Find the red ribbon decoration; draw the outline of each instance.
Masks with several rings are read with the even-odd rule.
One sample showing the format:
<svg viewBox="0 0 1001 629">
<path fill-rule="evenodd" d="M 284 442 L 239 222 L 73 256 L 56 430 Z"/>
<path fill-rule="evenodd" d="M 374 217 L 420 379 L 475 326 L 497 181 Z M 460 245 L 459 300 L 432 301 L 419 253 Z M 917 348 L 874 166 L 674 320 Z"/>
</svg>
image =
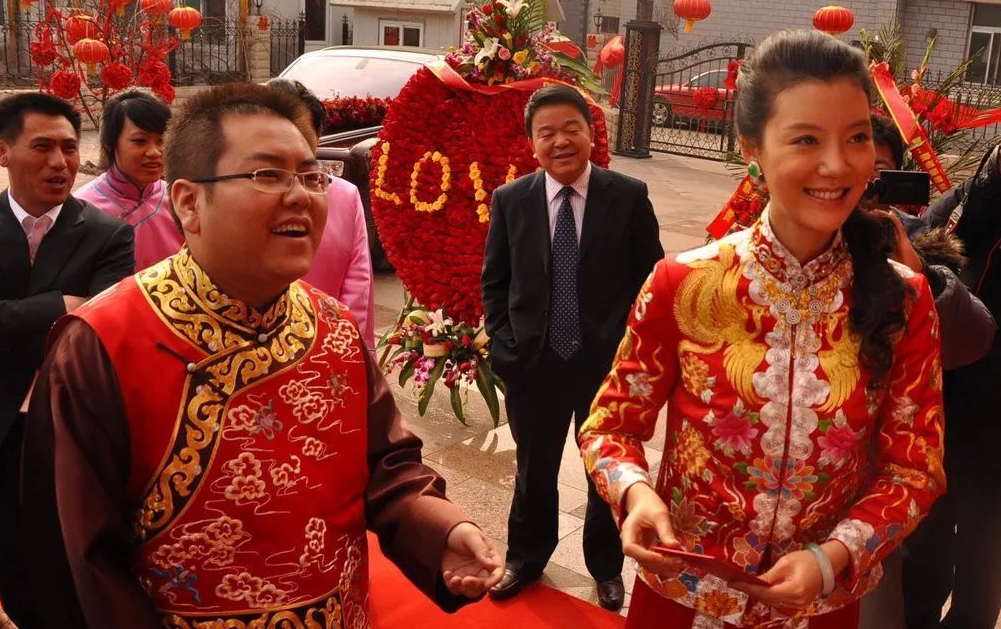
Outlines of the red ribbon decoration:
<svg viewBox="0 0 1001 629">
<path fill-rule="evenodd" d="M 736 222 L 738 214 L 742 213 L 740 208 L 750 205 L 756 198 L 760 200 L 752 178 L 748 174 L 739 184 L 736 190 L 711 223 L 705 229 L 715 241 L 726 235 Z"/>
<path fill-rule="evenodd" d="M 598 56 L 597 62 L 594 67 L 594 72 L 600 77 L 605 68 L 613 69 L 618 68 L 614 83 L 609 99 L 609 105 L 614 107 L 617 103 L 622 88 L 623 74 L 623 68 L 625 56 L 625 50 L 622 35 L 617 35 L 609 40 L 602 49 Z"/>
<path fill-rule="evenodd" d="M 566 85 L 575 89 L 583 96 L 590 106 L 596 103 L 587 91 L 575 85 L 559 80 L 547 77 L 541 77 L 491 85 L 486 85 L 474 83 L 470 83 L 461 75 L 445 62 L 436 62 L 427 66 L 430 71 L 444 83 L 453 89 L 476 92 L 485 95 L 494 95 L 509 90 L 533 92 L 546 85 L 559 84 Z"/>
<path fill-rule="evenodd" d="M 871 73 L 875 85 L 887 107 L 889 113 L 901 133 L 905 145 L 909 147 L 911 154 L 918 163 L 931 177 L 932 182 L 940 193 L 948 191 L 952 186 L 924 129 L 911 108 L 904 100 L 886 61 L 872 66 Z"/>
</svg>

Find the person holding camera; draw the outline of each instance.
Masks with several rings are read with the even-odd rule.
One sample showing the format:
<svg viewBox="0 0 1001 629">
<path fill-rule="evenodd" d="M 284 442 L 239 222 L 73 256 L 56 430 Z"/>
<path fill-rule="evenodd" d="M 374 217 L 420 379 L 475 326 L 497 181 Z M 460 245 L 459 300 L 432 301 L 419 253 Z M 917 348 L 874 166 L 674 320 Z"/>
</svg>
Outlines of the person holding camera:
<svg viewBox="0 0 1001 629">
<path fill-rule="evenodd" d="M 900 175 L 924 175 L 923 199 L 916 201 L 907 197 L 907 183 L 894 176 L 901 168 L 905 149 L 903 141 L 893 121 L 884 116 L 872 115 L 873 142 L 876 154 L 875 177 L 883 186 L 872 186 L 874 194 L 867 202 L 873 213 L 883 217 L 886 230 L 885 248 L 889 257 L 924 275 L 930 285 L 940 319 L 942 365 L 944 370 L 951 370 L 977 361 L 989 351 L 995 332 L 995 322 L 986 306 L 968 290 L 958 276 L 966 262 L 961 242 L 941 228 L 932 229 L 921 219 L 892 205 L 896 200 L 919 203 L 926 206 L 930 183 L 926 173 L 900 173 Z M 904 629 L 904 595 L 902 589 L 902 552 L 893 552 L 883 561 L 884 576 L 877 588 L 862 600 L 859 629 Z"/>
<path fill-rule="evenodd" d="M 985 357 L 971 364 L 945 373 L 946 445 L 945 467 L 949 482 L 948 491 L 906 543 L 903 577 L 907 629 L 993 629 L 1001 609 L 1001 464 L 996 448 L 1001 439 L 1001 422 L 997 421 L 997 409 L 1001 407 L 1001 345 L 985 335 L 982 340 L 990 345 Z M 1001 177 L 997 146 L 984 155 L 976 173 L 938 199 L 923 217 L 924 228 L 943 228 L 963 244 L 968 262 L 958 277 L 996 318 L 1001 314 L 1001 257 L 996 253 L 1001 243 Z M 951 607 L 943 619 L 941 609 L 951 593 Z M 946 334 L 943 324 L 943 350 Z M 972 320 L 962 325 L 976 325 Z"/>
</svg>

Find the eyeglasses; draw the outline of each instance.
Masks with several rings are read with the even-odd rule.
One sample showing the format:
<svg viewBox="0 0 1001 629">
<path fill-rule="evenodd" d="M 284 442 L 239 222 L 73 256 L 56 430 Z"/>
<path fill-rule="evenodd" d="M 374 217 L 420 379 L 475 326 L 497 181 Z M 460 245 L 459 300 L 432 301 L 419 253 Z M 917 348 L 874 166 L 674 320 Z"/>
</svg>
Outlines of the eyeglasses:
<svg viewBox="0 0 1001 629">
<path fill-rule="evenodd" d="M 294 180 L 298 179 L 303 188 L 310 194 L 324 194 L 329 186 L 331 179 L 329 174 L 319 171 L 311 171 L 299 173 L 280 168 L 263 168 L 251 172 L 208 177 L 190 180 L 194 183 L 212 183 L 229 180 L 240 179 L 247 179 L 251 181 L 254 188 L 262 192 L 279 195 L 285 194 L 291 190 Z"/>
</svg>

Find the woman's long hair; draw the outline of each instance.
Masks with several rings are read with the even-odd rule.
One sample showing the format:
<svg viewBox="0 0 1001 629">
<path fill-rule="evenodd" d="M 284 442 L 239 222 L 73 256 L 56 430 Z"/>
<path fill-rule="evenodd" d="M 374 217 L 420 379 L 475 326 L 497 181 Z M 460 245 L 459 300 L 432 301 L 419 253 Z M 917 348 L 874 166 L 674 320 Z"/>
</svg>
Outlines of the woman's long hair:
<svg viewBox="0 0 1001 629">
<path fill-rule="evenodd" d="M 872 89 L 863 53 L 833 37 L 816 31 L 782 31 L 770 36 L 761 42 L 741 65 L 737 83 L 736 123 L 740 135 L 756 146 L 761 146 L 765 124 L 772 118 L 775 99 L 780 92 L 805 81 L 829 82 L 841 79 L 852 80 L 871 98 Z M 906 327 L 904 303 L 911 291 L 908 285 L 890 264 L 882 248 L 882 229 L 876 218 L 856 207 L 841 229 L 854 265 L 853 297 L 849 318 L 852 330 L 861 337 L 860 360 L 872 373 L 871 387 L 879 386 L 892 366 L 894 337 Z"/>
</svg>

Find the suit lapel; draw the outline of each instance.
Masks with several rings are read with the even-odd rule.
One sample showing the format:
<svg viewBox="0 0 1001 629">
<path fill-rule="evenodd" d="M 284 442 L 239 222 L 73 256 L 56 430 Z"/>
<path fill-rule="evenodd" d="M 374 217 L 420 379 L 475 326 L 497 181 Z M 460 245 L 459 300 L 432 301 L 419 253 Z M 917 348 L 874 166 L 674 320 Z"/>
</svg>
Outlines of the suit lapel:
<svg viewBox="0 0 1001 629">
<path fill-rule="evenodd" d="M 82 203 L 70 195 L 64 203 L 56 222 L 41 242 L 32 268 L 29 289 L 33 293 L 47 291 L 71 257 L 84 233 L 83 226 Z"/>
<path fill-rule="evenodd" d="M 4 191 L 0 196 L 0 294 L 9 299 L 21 298 L 27 294 L 27 286 L 30 273 L 30 259 L 27 238 L 22 227 L 17 221 L 14 215 L 9 202 L 9 191 Z"/>
<path fill-rule="evenodd" d="M 548 205 L 546 196 L 545 173 L 541 171 L 536 174 L 523 199 L 523 206 L 525 210 L 526 234 L 531 234 L 535 241 L 530 247 L 535 250 L 537 255 L 541 256 L 543 272 L 547 275 L 549 274 L 551 245 L 550 238 Z"/>
<path fill-rule="evenodd" d="M 583 220 L 580 247 L 580 259 L 583 260 L 591 244 L 602 230 L 606 217 L 611 211 L 611 203 L 612 199 L 611 188 L 612 178 L 605 169 L 592 165 L 592 169 L 588 187 L 588 191 Z"/>
</svg>

